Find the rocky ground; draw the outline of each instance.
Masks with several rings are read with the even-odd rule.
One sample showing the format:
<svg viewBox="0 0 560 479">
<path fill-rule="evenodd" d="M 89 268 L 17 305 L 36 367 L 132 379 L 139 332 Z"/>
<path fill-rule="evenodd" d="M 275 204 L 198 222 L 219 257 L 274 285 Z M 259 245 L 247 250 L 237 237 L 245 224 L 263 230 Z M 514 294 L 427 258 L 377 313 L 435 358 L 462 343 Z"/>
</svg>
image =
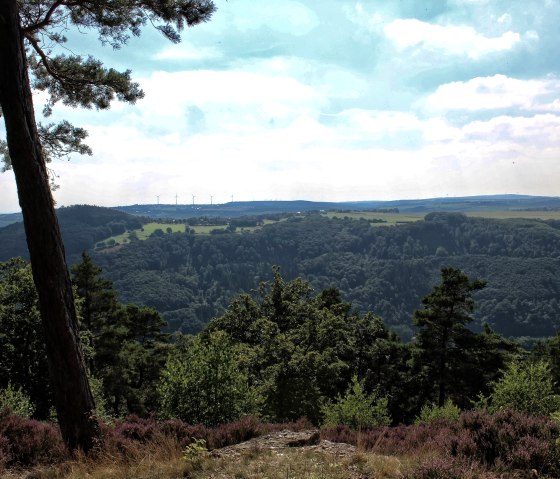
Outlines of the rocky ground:
<svg viewBox="0 0 560 479">
<path fill-rule="evenodd" d="M 216 457 L 235 457 L 251 451 L 268 451 L 284 453 L 287 449 L 299 448 L 303 450 L 330 454 L 334 456 L 341 457 L 348 456 L 356 453 L 356 447 L 352 445 L 343 443 L 336 443 L 320 439 L 319 429 L 311 429 L 297 432 L 286 430 L 269 434 L 254 438 L 245 442 L 212 451 L 212 455 Z"/>
</svg>

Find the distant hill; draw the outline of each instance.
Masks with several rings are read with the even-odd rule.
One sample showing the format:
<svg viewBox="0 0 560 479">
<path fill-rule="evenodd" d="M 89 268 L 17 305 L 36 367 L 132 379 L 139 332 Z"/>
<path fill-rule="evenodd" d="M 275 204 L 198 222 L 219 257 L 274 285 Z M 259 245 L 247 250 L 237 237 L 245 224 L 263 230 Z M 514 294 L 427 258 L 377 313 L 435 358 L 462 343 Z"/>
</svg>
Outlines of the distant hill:
<svg viewBox="0 0 560 479">
<path fill-rule="evenodd" d="M 412 212 L 427 213 L 435 211 L 452 212 L 510 210 L 560 210 L 560 197 L 544 197 L 520 195 L 493 195 L 466 197 L 387 201 L 331 202 L 293 201 L 263 201 L 233 202 L 216 205 L 141 205 L 119 206 L 114 208 L 130 214 L 146 216 L 153 218 L 171 218 L 180 219 L 203 216 L 233 218 L 243 216 L 254 216 L 271 214 L 319 211 L 347 210 L 352 211 L 385 210 L 392 210 L 397 209 L 401 212 Z"/>
<path fill-rule="evenodd" d="M 1 228 L 10 224 L 23 221 L 22 220 L 22 214 L 20 213 L 12 213 L 8 214 L 0 214 L 0 228 Z"/>
<path fill-rule="evenodd" d="M 130 215 L 114 209 L 85 205 L 79 205 L 57 209 L 56 213 L 59 221 L 65 246 L 66 255 L 70 257 L 78 255 L 84 250 L 90 250 L 97 241 L 130 229 L 140 228 L 146 219 L 136 216 Z M 28 253 L 23 223 L 19 222 L 0 228 L 0 262 L 18 256 L 28 258 Z"/>
<path fill-rule="evenodd" d="M 209 204 L 181 205 L 160 204 L 116 206 L 112 209 L 132 215 L 157 219 L 184 219 L 204 216 L 209 217 L 236 218 L 244 216 L 257 216 L 316 211 L 369 211 L 398 210 L 402 212 L 408 212 L 427 213 L 435 211 L 448 212 L 468 212 L 531 210 L 560 210 L 560 197 L 546 197 L 522 195 L 490 195 L 488 196 L 453 197 L 406 200 L 383 201 L 334 202 L 294 201 L 253 201 L 208 205 Z M 21 213 L 12 213 L 8 214 L 0 214 L 0 228 L 9 224 L 22 221 Z"/>
</svg>

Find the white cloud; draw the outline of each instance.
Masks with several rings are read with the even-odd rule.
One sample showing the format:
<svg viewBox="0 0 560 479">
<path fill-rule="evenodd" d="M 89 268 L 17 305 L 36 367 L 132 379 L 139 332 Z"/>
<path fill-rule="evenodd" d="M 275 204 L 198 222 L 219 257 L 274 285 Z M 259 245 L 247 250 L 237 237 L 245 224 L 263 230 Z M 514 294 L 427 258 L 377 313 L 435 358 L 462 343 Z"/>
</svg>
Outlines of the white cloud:
<svg viewBox="0 0 560 479">
<path fill-rule="evenodd" d="M 490 53 L 509 50 L 520 41 L 520 34 L 509 31 L 504 33 L 500 36 L 491 38 L 478 33 L 473 27 L 465 25 L 449 25 L 445 26 L 433 24 L 414 19 L 396 19 L 384 27 L 385 36 L 393 42 L 398 51 L 413 47 L 418 47 L 430 50 L 436 50 L 451 55 L 466 55 L 473 60 Z"/>
<path fill-rule="evenodd" d="M 497 22 L 501 24 L 505 24 L 507 25 L 511 24 L 512 20 L 512 16 L 508 13 L 505 13 L 498 17 Z"/>
<path fill-rule="evenodd" d="M 529 80 L 520 80 L 501 75 L 495 75 L 490 77 L 479 77 L 463 82 L 453 82 L 440 85 L 433 94 L 428 97 L 425 103 L 428 108 L 442 111 L 447 110 L 466 110 L 471 111 L 516 108 L 523 110 L 544 110 L 559 111 L 560 103 L 560 80 L 553 78 Z"/>
</svg>

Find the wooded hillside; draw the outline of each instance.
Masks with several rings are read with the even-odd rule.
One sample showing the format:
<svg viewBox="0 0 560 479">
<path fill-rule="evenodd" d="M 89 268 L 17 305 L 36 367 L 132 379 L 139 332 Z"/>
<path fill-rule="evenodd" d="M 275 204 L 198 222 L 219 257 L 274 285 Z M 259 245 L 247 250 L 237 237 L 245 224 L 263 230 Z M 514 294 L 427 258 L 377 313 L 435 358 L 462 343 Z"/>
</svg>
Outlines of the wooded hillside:
<svg viewBox="0 0 560 479">
<path fill-rule="evenodd" d="M 339 287 L 345 298 L 359 311 L 370 311 L 381 316 L 390 327 L 407 339 L 412 335 L 411 314 L 436 281 L 441 267 L 450 266 L 460 268 L 470 275 L 487 280 L 488 286 L 476 295 L 475 328 L 480 329 L 485 321 L 500 334 L 516 337 L 541 337 L 556 334 L 560 325 L 558 294 L 560 286 L 560 221 L 500 220 L 467 217 L 462 214 L 431 213 L 424 221 L 393 227 L 373 227 L 367 220 L 331 219 L 318 215 L 295 217 L 279 223 L 268 225 L 253 233 L 202 235 L 180 233 L 168 234 L 95 255 L 94 259 L 114 283 L 123 301 L 152 306 L 163 313 L 171 328 L 194 333 L 211 319 L 224 311 L 233 296 L 272 278 L 272 265 L 278 265 L 286 278 L 305 277 L 317 291 L 332 286 Z"/>
</svg>

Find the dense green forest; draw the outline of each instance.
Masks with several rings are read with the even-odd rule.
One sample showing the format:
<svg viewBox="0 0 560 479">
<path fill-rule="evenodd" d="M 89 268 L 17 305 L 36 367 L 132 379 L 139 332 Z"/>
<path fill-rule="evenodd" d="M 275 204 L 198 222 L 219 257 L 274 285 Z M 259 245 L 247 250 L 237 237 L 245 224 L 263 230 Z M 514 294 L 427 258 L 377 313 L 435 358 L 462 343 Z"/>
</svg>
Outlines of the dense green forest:
<svg viewBox="0 0 560 479">
<path fill-rule="evenodd" d="M 275 267 L 272 281 L 260 284 L 255 295 L 239 294 L 223 315 L 212 320 L 199 336 L 168 335 L 161 332 L 165 323 L 154 309 L 119 303 L 112 283 L 103 278 L 101 269 L 85 254 L 72 271 L 79 316 L 81 341 L 100 413 L 119 418 L 130 413 L 180 418 L 188 422 L 216 425 L 237 419 L 247 414 L 255 414 L 273 421 L 290 421 L 304 416 L 318 424 L 324 415 L 323 406 L 343 393 L 356 377 L 373 402 L 383 400 L 382 407 L 389 422 L 411 421 L 425 404 L 436 403 L 442 407 L 449 398 L 462 408 L 469 408 L 478 393 L 489 394 L 492 381 L 500 377 L 509 359 L 521 353 L 518 346 L 501 338 L 488 328 L 479 334 L 466 329 L 474 309 L 473 292 L 485 286 L 478 280 L 472 281 L 458 269 L 442 268 L 440 284 L 422 302 L 414 317 L 419 333 L 413 343 L 404 343 L 388 329 L 381 318 L 370 313 L 356 314 L 335 287 L 316 293 L 308 282 L 300 278 L 287 282 Z M 0 347 L 4 353 L 0 361 L 0 390 L 12 387 L 29 397 L 35 417 L 48 417 L 52 401 L 45 368 L 46 356 L 36 294 L 29 265 L 18 259 L 0 264 Z M 541 349 L 544 359 L 552 357 L 553 350 Z"/>
<path fill-rule="evenodd" d="M 114 282 L 120 301 L 153 307 L 158 310 L 169 324 L 169 330 L 196 333 L 214 317 L 223 313 L 235 295 L 255 289 L 260 282 L 272 279 L 272 266 L 277 265 L 286 279 L 302 277 L 317 291 L 335 286 L 357 312 L 372 312 L 383 318 L 387 325 L 405 339 L 410 339 L 414 332 L 411 317 L 421 298 L 436 281 L 442 266 L 452 266 L 487 281 L 487 287 L 475 294 L 477 305 L 472 328 L 480 331 L 485 323 L 507 337 L 530 339 L 555 335 L 560 326 L 558 295 L 560 288 L 560 223 L 556 220 L 494 219 L 468 217 L 460 213 L 429 213 L 424 221 L 387 227 L 369 221 L 346 218 L 342 212 L 337 219 L 311 212 L 304 216 L 291 216 L 250 233 L 232 227 L 209 235 L 161 232 L 145 241 L 137 241 L 93 254 L 95 261 L 103 268 L 105 276 Z M 59 209 L 58 214 L 66 244 L 66 252 L 70 263 L 78 263 L 82 251 L 91 249 L 100 240 L 141 227 L 148 219 L 105 208 L 78 206 Z M 21 223 L 0 229 L 0 261 L 26 253 L 24 234 Z"/>
<path fill-rule="evenodd" d="M 359 312 L 369 311 L 381 316 L 391 328 L 407 340 L 413 333 L 411 322 L 412 312 L 437 279 L 441 266 L 454 266 L 487 281 L 487 287 L 476 294 L 475 329 L 480 330 L 486 322 L 499 333 L 509 337 L 541 337 L 554 335 L 560 327 L 558 296 L 560 289 L 560 222 L 532 220 L 499 220 L 467 217 L 462 214 L 429 214 L 424 221 L 392 227 L 374 227 L 367 221 L 328 218 L 318 215 L 296 217 L 263 227 L 259 232 L 241 234 L 225 233 L 212 235 L 168 234 L 95 255 L 94 259 L 114 283 L 122 301 L 154 307 L 164 315 L 172 330 L 195 333 L 212 318 L 222 313 L 236 294 L 256 288 L 259 282 L 272 279 L 272 265 L 278 265 L 286 278 L 305 277 L 316 291 L 331 287 L 339 287 L 344 298 Z"/>
</svg>

